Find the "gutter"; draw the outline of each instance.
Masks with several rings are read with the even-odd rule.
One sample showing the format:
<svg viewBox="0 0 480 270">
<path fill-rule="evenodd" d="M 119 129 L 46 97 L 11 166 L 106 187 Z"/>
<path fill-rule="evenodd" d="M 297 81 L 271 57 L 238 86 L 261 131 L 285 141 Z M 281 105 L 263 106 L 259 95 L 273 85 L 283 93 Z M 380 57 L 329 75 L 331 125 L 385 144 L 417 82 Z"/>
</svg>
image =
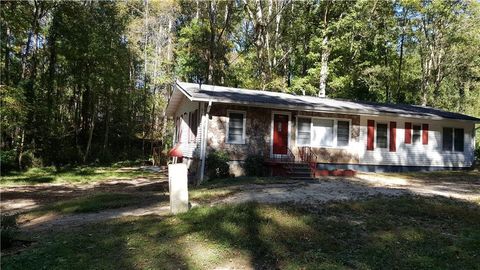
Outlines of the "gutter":
<svg viewBox="0 0 480 270">
<path fill-rule="evenodd" d="M 204 115 L 204 119 L 202 127 L 202 137 L 201 142 L 200 157 L 201 161 L 200 172 L 200 176 L 198 184 L 202 183 L 204 179 L 205 168 L 206 158 L 206 147 L 208 128 L 209 112 L 212 104 L 212 100 L 208 100 L 208 105 L 206 111 Z"/>
</svg>

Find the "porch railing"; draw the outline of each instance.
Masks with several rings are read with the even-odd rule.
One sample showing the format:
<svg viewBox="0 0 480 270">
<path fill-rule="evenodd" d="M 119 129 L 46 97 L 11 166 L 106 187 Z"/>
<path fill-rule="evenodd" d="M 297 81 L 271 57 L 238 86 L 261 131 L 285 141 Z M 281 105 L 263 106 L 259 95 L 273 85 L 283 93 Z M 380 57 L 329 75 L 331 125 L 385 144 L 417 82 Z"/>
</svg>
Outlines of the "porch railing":
<svg viewBox="0 0 480 270">
<path fill-rule="evenodd" d="M 288 148 L 287 149 L 287 154 L 285 155 L 275 155 L 271 157 L 267 158 L 278 162 L 296 162 L 309 163 L 313 163 L 317 161 L 317 154 L 314 153 L 310 147 L 304 146 L 306 147 L 298 147 L 297 156 L 293 153 L 292 149 Z"/>
<path fill-rule="evenodd" d="M 304 162 L 309 163 L 316 162 L 318 157 L 312 150 L 311 147 L 305 146 L 303 147 L 298 147 L 299 156 L 301 161 Z"/>
</svg>

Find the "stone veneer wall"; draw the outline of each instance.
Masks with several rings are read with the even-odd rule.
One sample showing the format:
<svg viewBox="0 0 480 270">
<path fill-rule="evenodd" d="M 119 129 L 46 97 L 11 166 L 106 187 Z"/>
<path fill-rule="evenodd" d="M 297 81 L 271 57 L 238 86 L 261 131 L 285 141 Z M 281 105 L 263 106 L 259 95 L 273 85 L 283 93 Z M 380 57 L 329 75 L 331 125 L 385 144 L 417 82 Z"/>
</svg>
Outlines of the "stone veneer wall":
<svg viewBox="0 0 480 270">
<path fill-rule="evenodd" d="M 230 167 L 232 174 L 237 175 L 243 174 L 241 164 L 249 154 L 256 154 L 268 157 L 270 153 L 271 135 L 271 116 L 272 110 L 281 111 L 277 109 L 273 109 L 226 104 L 213 104 L 210 111 L 210 119 L 208 124 L 207 153 L 213 150 L 223 150 L 228 153 L 232 162 Z M 311 112 L 303 112 L 280 110 L 292 113 L 291 124 L 291 134 L 289 147 L 296 156 L 298 153 L 298 148 L 296 145 L 296 115 L 319 117 L 340 118 L 350 119 L 352 123 L 351 136 L 351 143 L 358 143 L 360 136 L 360 116 L 343 114 Z M 225 139 L 226 135 L 227 110 L 238 110 L 246 112 L 246 137 L 245 144 L 227 144 Z M 323 148 L 311 147 L 318 157 L 318 162 L 344 163 L 358 163 L 359 159 L 358 154 L 351 150 L 351 148 Z"/>
</svg>

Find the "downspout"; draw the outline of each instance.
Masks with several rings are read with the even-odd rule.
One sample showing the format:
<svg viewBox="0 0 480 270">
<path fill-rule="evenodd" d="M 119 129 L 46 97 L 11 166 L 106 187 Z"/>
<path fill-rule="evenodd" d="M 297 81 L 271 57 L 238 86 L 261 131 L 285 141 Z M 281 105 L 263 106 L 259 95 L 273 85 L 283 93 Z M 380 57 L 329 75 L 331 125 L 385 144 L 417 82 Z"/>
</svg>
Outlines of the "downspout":
<svg viewBox="0 0 480 270">
<path fill-rule="evenodd" d="M 201 148 L 200 155 L 201 161 L 200 174 L 200 178 L 198 184 L 202 183 L 204 179 L 204 175 L 206 159 L 206 147 L 208 128 L 209 113 L 212 103 L 210 99 L 204 116 L 203 127 L 202 125 L 203 130 L 202 133 Z"/>
</svg>

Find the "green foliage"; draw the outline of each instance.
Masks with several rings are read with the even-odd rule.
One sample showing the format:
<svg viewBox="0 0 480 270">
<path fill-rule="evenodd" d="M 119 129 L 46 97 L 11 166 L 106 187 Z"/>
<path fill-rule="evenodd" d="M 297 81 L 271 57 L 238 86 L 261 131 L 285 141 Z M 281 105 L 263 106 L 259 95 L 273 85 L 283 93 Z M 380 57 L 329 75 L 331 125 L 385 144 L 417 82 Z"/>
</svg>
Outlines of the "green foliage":
<svg viewBox="0 0 480 270">
<path fill-rule="evenodd" d="M 260 177 L 265 176 L 266 173 L 265 168 L 264 161 L 264 157 L 260 155 L 249 155 L 246 159 L 244 165 L 244 169 L 247 176 L 255 176 Z"/>
<path fill-rule="evenodd" d="M 124 159 L 146 159 L 152 144 L 166 149 L 170 145 L 173 125 L 165 122 L 163 114 L 175 74 L 180 80 L 191 81 L 202 78 L 205 83 L 317 96 L 323 66 L 326 79 L 326 92 L 329 97 L 381 102 L 420 104 L 480 116 L 480 4 L 475 1 L 328 1 L 303 2 L 291 1 L 266 1 L 259 5 L 252 1 L 96 1 L 85 2 L 1 1 L 0 18 L 2 41 L 0 45 L 1 146 L 3 151 L 16 154 L 20 169 L 39 163 L 57 166 L 75 164 L 115 162 Z"/>
<path fill-rule="evenodd" d="M 228 153 L 224 151 L 211 151 L 210 153 L 209 151 L 206 161 L 206 172 L 210 179 L 223 178 L 230 176 L 229 171 L 229 165 L 228 163 L 230 159 Z"/>
<path fill-rule="evenodd" d="M 0 161 L 1 173 L 4 174 L 9 172 L 12 170 L 16 169 L 18 164 L 16 158 L 16 154 L 15 150 L 4 150 L 0 151 Z"/>
<path fill-rule="evenodd" d="M 14 169 L 23 169 L 40 164 L 60 166 L 91 162 L 108 162 L 131 158 L 145 157 L 152 143 L 159 144 L 159 140 L 169 132 L 160 132 L 163 119 L 162 114 L 171 78 L 173 61 L 164 55 L 172 54 L 173 46 L 161 53 L 156 48 L 164 48 L 174 33 L 161 30 L 167 28 L 168 22 L 155 22 L 155 17 L 172 14 L 171 6 L 152 2 L 149 7 L 151 22 L 145 29 L 135 29 L 138 21 L 143 28 L 144 16 L 142 10 L 147 7 L 135 3 L 93 2 L 84 3 L 76 2 L 2 2 L 1 4 L 1 48 L 1 103 L 0 110 L 2 130 L 1 142 L 2 150 L 8 151 L 13 150 L 21 164 Z M 143 44 L 141 39 L 134 39 L 138 32 L 143 37 L 148 34 L 147 44 Z M 130 11 L 135 8 L 139 13 Z"/>
<path fill-rule="evenodd" d="M 11 247 L 14 241 L 18 234 L 17 216 L 15 215 L 0 215 L 1 233 L 1 249 L 5 249 Z"/>
</svg>

